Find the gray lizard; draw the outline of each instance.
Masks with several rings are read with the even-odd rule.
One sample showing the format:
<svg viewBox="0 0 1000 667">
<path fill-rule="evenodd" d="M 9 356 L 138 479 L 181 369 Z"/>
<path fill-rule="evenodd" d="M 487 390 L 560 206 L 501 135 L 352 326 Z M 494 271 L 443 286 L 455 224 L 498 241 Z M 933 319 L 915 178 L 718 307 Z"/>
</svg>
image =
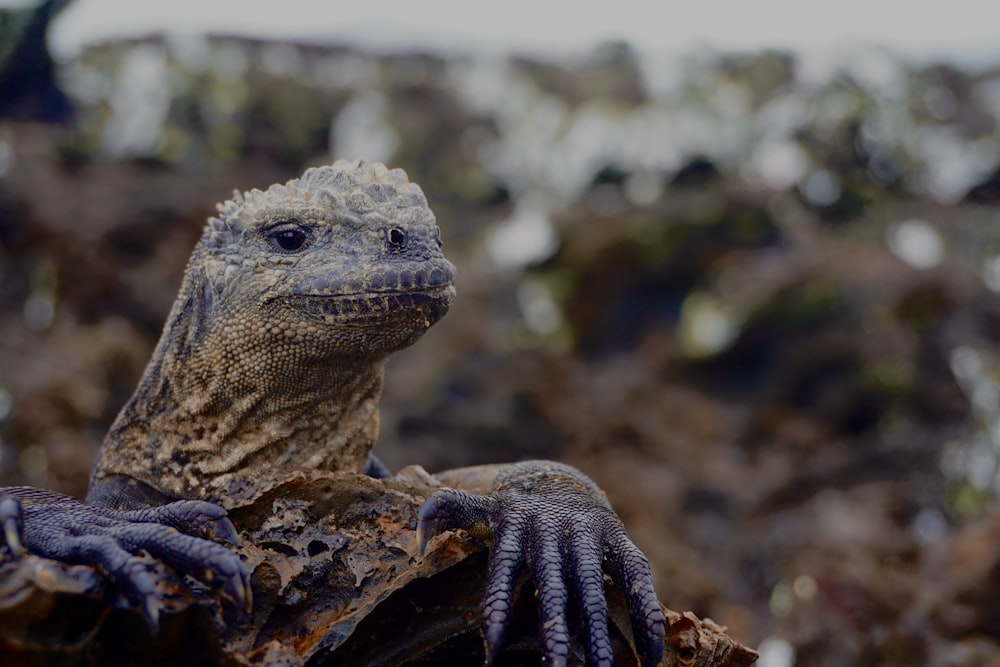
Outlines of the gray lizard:
<svg viewBox="0 0 1000 667">
<path fill-rule="evenodd" d="M 10 556 L 26 552 L 67 562 L 91 565 L 110 578 L 155 629 L 159 609 L 155 582 L 134 554 L 142 549 L 179 571 L 217 584 L 227 596 L 250 609 L 249 577 L 237 557 L 214 539 L 234 542 L 237 535 L 224 510 L 246 504 L 288 471 L 361 471 L 378 478 L 389 473 L 372 453 L 379 427 L 378 406 L 387 356 L 413 343 L 447 311 L 455 295 L 453 266 L 442 254 L 438 228 L 420 187 L 408 182 L 405 172 L 373 163 L 339 161 L 284 184 L 240 194 L 218 206 L 193 254 L 161 338 L 136 390 L 109 431 L 94 466 L 85 503 L 48 491 L 24 487 L 0 488 L 0 542 Z M 556 462 L 534 461 L 461 469 L 437 475 L 445 487 L 430 494 L 419 513 L 418 538 L 422 547 L 438 531 L 461 527 L 491 543 L 483 617 L 487 663 L 493 660 L 509 620 L 517 577 L 527 566 L 537 591 L 542 651 L 552 665 L 565 664 L 570 649 L 569 617 L 582 619 L 588 664 L 613 664 L 603 583 L 607 572 L 626 598 L 643 664 L 657 664 L 663 655 L 664 616 L 653 589 L 647 558 L 632 544 L 601 490 L 578 470 Z"/>
</svg>

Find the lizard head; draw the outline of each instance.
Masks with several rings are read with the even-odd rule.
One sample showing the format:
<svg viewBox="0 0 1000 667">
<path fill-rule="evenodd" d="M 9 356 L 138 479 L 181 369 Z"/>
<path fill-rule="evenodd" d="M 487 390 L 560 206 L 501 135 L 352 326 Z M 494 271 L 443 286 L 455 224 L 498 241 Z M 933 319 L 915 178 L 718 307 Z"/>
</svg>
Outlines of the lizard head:
<svg viewBox="0 0 1000 667">
<path fill-rule="evenodd" d="M 192 265 L 204 269 L 204 301 L 211 304 L 210 325 L 238 332 L 244 346 L 251 340 L 276 353 L 301 353 L 307 359 L 338 357 L 381 357 L 411 344 L 446 313 L 454 297 L 454 267 L 442 254 L 438 227 L 420 188 L 407 180 L 405 172 L 362 160 L 311 169 L 285 184 L 243 193 L 218 206 L 219 214 L 210 220 Z"/>
<path fill-rule="evenodd" d="M 279 476 L 295 470 L 362 470 L 378 433 L 378 403 L 387 356 L 411 344 L 446 313 L 454 297 L 454 267 L 442 255 L 436 222 L 419 187 L 410 183 L 403 172 L 360 160 L 312 169 L 282 185 L 239 193 L 219 206 L 190 259 L 179 294 L 142 381 L 116 421 L 94 469 L 91 490 L 120 477 L 139 481 L 171 497 L 200 497 L 231 503 L 254 496 Z"/>
</svg>

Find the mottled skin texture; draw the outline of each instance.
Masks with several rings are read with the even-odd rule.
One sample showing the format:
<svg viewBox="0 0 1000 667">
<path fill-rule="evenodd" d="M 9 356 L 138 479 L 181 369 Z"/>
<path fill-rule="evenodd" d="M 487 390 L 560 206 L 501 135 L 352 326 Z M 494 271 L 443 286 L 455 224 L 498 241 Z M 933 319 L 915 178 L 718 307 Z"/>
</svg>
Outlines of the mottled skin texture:
<svg viewBox="0 0 1000 667">
<path fill-rule="evenodd" d="M 446 312 L 454 296 L 454 268 L 441 253 L 438 229 L 422 193 L 401 171 L 362 161 L 309 170 L 299 180 L 240 195 L 219 206 L 194 252 L 159 343 L 139 385 L 110 430 L 94 467 L 86 505 L 60 494 L 23 487 L 0 489 L 0 520 L 5 551 L 14 557 L 26 550 L 42 556 L 96 566 L 155 627 L 158 611 L 153 583 L 133 555 L 143 549 L 178 570 L 217 585 L 225 596 L 248 608 L 251 593 L 245 571 L 228 549 L 204 538 L 232 540 L 236 533 L 221 507 L 239 507 L 292 471 L 363 471 L 379 476 L 385 470 L 371 454 L 378 432 L 378 406 L 386 358 L 414 342 Z M 492 661 L 507 623 L 518 572 L 527 565 L 537 589 L 543 651 L 551 664 L 565 664 L 571 637 L 570 618 L 580 617 L 590 665 L 612 664 L 603 578 L 606 571 L 627 598 L 638 647 L 646 664 L 655 664 L 663 653 L 664 617 L 652 588 L 647 560 L 629 539 L 599 488 L 579 471 L 561 464 L 537 461 L 452 471 L 438 476 L 449 487 L 432 493 L 420 513 L 419 537 L 422 545 L 438 530 L 464 528 L 492 543 L 483 612 L 487 662 Z"/>
</svg>

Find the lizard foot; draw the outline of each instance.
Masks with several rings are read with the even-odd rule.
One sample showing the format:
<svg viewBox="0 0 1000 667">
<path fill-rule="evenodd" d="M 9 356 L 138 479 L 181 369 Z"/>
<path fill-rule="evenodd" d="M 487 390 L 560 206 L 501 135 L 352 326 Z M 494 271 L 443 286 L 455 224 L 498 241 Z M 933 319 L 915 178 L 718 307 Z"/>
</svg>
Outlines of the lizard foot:
<svg viewBox="0 0 1000 667">
<path fill-rule="evenodd" d="M 515 584 L 522 567 L 527 566 L 535 584 L 541 624 L 541 643 L 548 665 L 566 665 L 570 652 L 571 633 L 566 619 L 570 599 L 574 600 L 585 628 L 587 664 L 608 667 L 614 663 L 604 588 L 605 570 L 626 598 L 638 651 L 645 666 L 657 665 L 664 652 L 665 619 L 653 587 L 647 559 L 628 537 L 619 518 L 614 513 L 595 484 L 571 467 L 549 462 L 529 462 L 513 465 L 498 477 L 492 493 L 485 497 L 451 489 L 438 490 L 423 504 L 418 516 L 418 541 L 421 551 L 436 531 L 463 528 L 478 537 L 492 535 L 488 578 L 482 613 L 487 665 L 493 664 L 514 605 Z"/>
<path fill-rule="evenodd" d="M 71 564 L 90 565 L 107 577 L 133 608 L 140 612 L 152 632 L 158 628 L 160 603 L 154 580 L 144 563 L 133 554 L 145 551 L 181 574 L 190 575 L 220 590 L 224 597 L 248 612 L 253 604 L 248 574 L 237 556 L 227 548 L 208 539 L 219 539 L 235 544 L 238 534 L 222 508 L 207 502 L 184 500 L 145 510 L 119 511 L 86 505 L 71 497 L 49 491 L 25 487 L 6 488 L 0 496 L 0 544 L 12 558 L 28 553 Z"/>
</svg>

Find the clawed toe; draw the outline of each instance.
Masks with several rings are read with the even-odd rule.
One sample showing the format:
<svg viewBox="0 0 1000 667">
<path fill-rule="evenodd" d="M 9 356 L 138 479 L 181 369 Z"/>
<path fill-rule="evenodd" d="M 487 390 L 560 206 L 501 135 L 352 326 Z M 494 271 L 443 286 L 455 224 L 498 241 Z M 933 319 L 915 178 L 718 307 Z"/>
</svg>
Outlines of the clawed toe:
<svg viewBox="0 0 1000 667">
<path fill-rule="evenodd" d="M 433 536 L 440 532 L 460 528 L 465 530 L 475 537 L 486 537 L 491 533 L 490 523 L 495 504 L 492 498 L 479 496 L 448 488 L 444 488 L 434 492 L 424 503 L 418 512 L 417 529 L 418 550 L 421 555 L 425 552 L 427 544 Z"/>
<path fill-rule="evenodd" d="M 169 526 L 189 535 L 222 541 L 236 546 L 239 542 L 238 533 L 222 507 L 209 502 L 193 500 L 183 500 L 156 507 L 122 513 L 124 519 L 139 523 L 154 523 Z"/>
<path fill-rule="evenodd" d="M 223 595 L 238 608 L 247 613 L 252 612 L 253 599 L 249 576 L 245 569 L 236 557 L 231 554 L 226 554 L 227 558 L 220 558 L 214 564 L 223 577 L 223 582 L 220 590 Z"/>
<path fill-rule="evenodd" d="M 20 504 L 15 498 L 8 496 L 0 497 L 0 527 L 2 527 L 2 537 L 7 548 L 13 558 L 21 558 L 26 552 L 22 539 L 23 531 L 23 512 Z"/>
<path fill-rule="evenodd" d="M 634 632 L 636 644 L 645 666 L 656 665 L 661 661 L 664 650 L 664 639 L 666 628 L 666 620 L 654 590 L 648 561 L 639 549 L 622 533 L 611 545 L 608 560 L 610 574 L 618 588 L 625 593 Z"/>
</svg>

